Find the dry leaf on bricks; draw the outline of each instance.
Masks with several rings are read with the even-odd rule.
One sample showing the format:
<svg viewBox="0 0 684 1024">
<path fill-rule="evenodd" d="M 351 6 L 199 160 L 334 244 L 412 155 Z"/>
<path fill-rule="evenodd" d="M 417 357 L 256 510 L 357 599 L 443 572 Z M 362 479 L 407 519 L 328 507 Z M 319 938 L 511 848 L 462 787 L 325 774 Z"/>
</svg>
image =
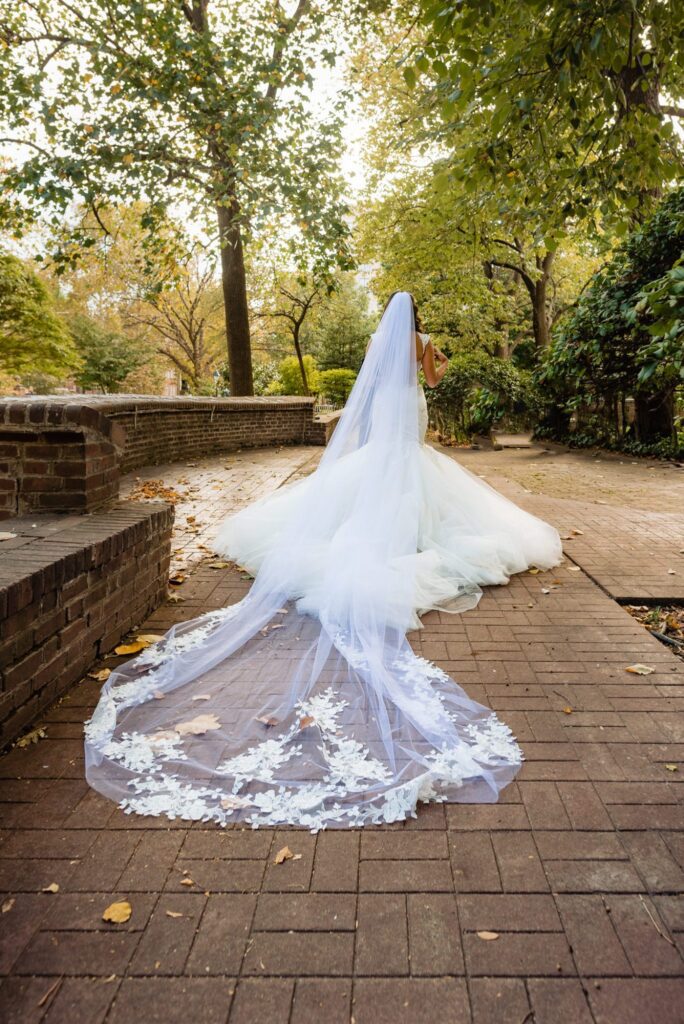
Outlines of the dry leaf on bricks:
<svg viewBox="0 0 684 1024">
<path fill-rule="evenodd" d="M 626 667 L 625 671 L 629 673 L 640 675 L 649 675 L 655 672 L 655 668 L 644 664 L 637 663 L 633 665 Z"/>
<path fill-rule="evenodd" d="M 485 941 L 490 941 L 495 940 L 499 938 L 499 934 L 495 932 L 491 931 L 478 931 L 477 936 L 481 939 Z"/>
<path fill-rule="evenodd" d="M 293 854 L 289 847 L 285 846 L 278 851 L 274 859 L 274 864 L 278 865 L 283 863 L 287 860 L 298 860 L 302 859 L 302 854 Z"/>
<path fill-rule="evenodd" d="M 174 726 L 174 731 L 180 735 L 192 734 L 190 735 L 201 735 L 209 731 L 217 730 L 221 728 L 221 724 L 214 713 L 199 715 L 193 719 L 182 722 Z"/>
<path fill-rule="evenodd" d="M 99 682 L 104 682 L 108 679 L 111 674 L 111 669 L 106 668 L 94 671 L 88 673 L 88 677 L 93 679 Z"/>
<path fill-rule="evenodd" d="M 113 923 L 124 923 L 130 919 L 132 912 L 131 904 L 127 901 L 119 901 L 111 904 L 106 908 L 102 915 L 102 920 Z"/>
</svg>

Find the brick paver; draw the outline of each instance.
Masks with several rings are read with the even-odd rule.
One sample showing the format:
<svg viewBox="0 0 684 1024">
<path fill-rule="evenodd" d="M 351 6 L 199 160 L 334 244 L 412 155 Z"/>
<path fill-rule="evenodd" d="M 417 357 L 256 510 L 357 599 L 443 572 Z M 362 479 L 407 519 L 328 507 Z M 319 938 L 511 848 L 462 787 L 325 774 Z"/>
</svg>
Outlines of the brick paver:
<svg viewBox="0 0 684 1024">
<path fill-rule="evenodd" d="M 0 759 L 2 915 L 0 1014 L 5 1021 L 128 1024 L 135 1021 L 272 1024 L 385 1024 L 680 1024 L 684 1019 L 684 910 L 684 819 L 681 803 L 684 750 L 682 664 L 613 600 L 595 565 L 585 572 L 576 539 L 583 537 L 586 559 L 612 547 L 613 578 L 633 574 L 647 530 L 630 531 L 631 513 L 589 509 L 581 527 L 566 499 L 526 494 L 521 503 L 541 506 L 558 527 L 584 530 L 566 545 L 571 559 L 553 573 L 519 575 L 507 588 L 488 588 L 478 608 L 460 617 L 431 612 L 411 642 L 511 725 L 524 749 L 526 763 L 498 805 L 432 805 L 407 823 L 357 832 L 228 829 L 128 816 L 88 788 L 83 779 L 82 721 L 97 697 L 98 683 L 87 678 L 45 716 L 46 739 Z M 185 601 L 160 608 L 145 625 L 150 632 L 239 598 L 250 584 L 237 571 L 200 565 L 178 590 Z M 105 924 L 101 913 L 110 902 L 126 898 L 134 910 L 126 924 Z M 274 854 L 285 842 L 302 858 L 275 866 Z M 673 545 L 661 514 L 655 514 L 652 534 Z M 655 669 L 647 676 L 630 675 L 624 668 L 639 661 Z M 302 450 L 292 450 L 293 470 L 302 466 Z M 253 470 L 262 487 L 271 466 Z"/>
</svg>

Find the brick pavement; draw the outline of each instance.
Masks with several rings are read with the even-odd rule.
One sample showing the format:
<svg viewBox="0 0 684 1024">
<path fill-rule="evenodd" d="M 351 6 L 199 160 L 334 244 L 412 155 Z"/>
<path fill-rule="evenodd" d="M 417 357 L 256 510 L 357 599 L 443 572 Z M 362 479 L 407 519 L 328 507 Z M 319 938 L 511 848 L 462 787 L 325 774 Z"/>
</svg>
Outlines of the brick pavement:
<svg viewBox="0 0 684 1024">
<path fill-rule="evenodd" d="M 45 716 L 47 739 L 0 760 L 2 811 L 0 874 L 3 892 L 0 1011 L 6 1022 L 185 1022 L 191 1015 L 205 1022 L 408 1024 L 679 1024 L 684 1018 L 683 817 L 681 803 L 684 746 L 682 665 L 586 575 L 568 564 L 552 573 L 517 577 L 507 588 L 488 588 L 478 608 L 458 618 L 432 612 L 411 642 L 511 725 L 526 752 L 523 769 L 497 805 L 437 805 L 422 809 L 415 821 L 361 831 L 232 830 L 127 816 L 87 787 L 83 779 L 81 723 L 97 696 L 97 683 L 86 679 Z M 161 607 L 145 626 L 153 631 L 240 597 L 249 584 L 238 573 L 200 565 L 180 588 L 185 603 Z M 128 898 L 134 910 L 127 924 L 107 925 L 101 913 L 115 898 Z M 302 858 L 275 866 L 274 854 L 285 842 Z M 638 661 L 656 670 L 643 678 L 624 671 Z M 41 891 L 56 882 L 58 893 Z"/>
</svg>

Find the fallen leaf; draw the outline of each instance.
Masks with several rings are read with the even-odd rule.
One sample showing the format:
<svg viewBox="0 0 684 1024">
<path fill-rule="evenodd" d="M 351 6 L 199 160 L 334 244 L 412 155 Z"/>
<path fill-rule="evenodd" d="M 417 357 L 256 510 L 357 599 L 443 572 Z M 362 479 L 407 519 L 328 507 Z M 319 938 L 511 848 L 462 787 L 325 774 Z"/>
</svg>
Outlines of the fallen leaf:
<svg viewBox="0 0 684 1024">
<path fill-rule="evenodd" d="M 182 885 L 187 886 L 192 886 L 196 883 L 190 878 L 185 878 L 180 881 L 181 886 Z"/>
<path fill-rule="evenodd" d="M 16 538 L 17 534 L 9 532 L 0 532 L 0 542 L 10 540 Z"/>
<path fill-rule="evenodd" d="M 164 691 L 159 690 L 155 690 L 152 695 L 154 699 L 159 700 L 163 699 L 165 695 Z"/>
<path fill-rule="evenodd" d="M 17 741 L 16 746 L 24 749 L 30 745 L 34 744 L 47 737 L 47 731 L 42 727 L 38 727 L 26 734 Z"/>
<path fill-rule="evenodd" d="M 294 855 L 287 845 L 278 851 L 275 856 L 274 864 L 278 865 L 289 859 L 294 859 Z"/>
<path fill-rule="evenodd" d="M 167 593 L 167 600 L 172 603 L 180 603 L 185 601 L 185 598 L 178 594 L 171 592 Z"/>
<path fill-rule="evenodd" d="M 166 916 L 168 916 L 171 918 L 180 918 L 184 916 L 181 912 L 177 912 L 169 910 L 166 910 Z"/>
<path fill-rule="evenodd" d="M 217 730 L 221 728 L 221 724 L 214 713 L 199 715 L 193 719 L 182 722 L 175 726 L 174 729 L 179 735 L 184 735 L 188 734 L 195 735 L 201 735 L 209 731 Z"/>
<path fill-rule="evenodd" d="M 118 645 L 114 650 L 115 654 L 120 655 L 128 655 L 137 653 L 145 649 L 148 645 L 143 642 L 133 642 L 133 643 Z"/>
<path fill-rule="evenodd" d="M 673 569 L 669 569 L 667 570 L 668 574 L 675 575 L 676 573 L 677 572 Z"/>
<path fill-rule="evenodd" d="M 111 904 L 106 908 L 102 915 L 104 921 L 115 923 L 124 923 L 130 919 L 132 912 L 131 904 L 127 901 L 119 901 Z"/>
<path fill-rule="evenodd" d="M 582 570 L 580 566 L 568 566 L 568 571 L 578 572 Z"/>
<path fill-rule="evenodd" d="M 315 720 L 313 716 L 305 716 L 299 720 L 299 729 L 304 729 L 309 727 L 315 723 Z"/>
<path fill-rule="evenodd" d="M 258 718 L 257 716 L 256 721 L 262 723 L 268 727 L 273 727 L 279 724 L 279 720 L 272 716 L 263 716 Z"/>
<path fill-rule="evenodd" d="M 230 567 L 231 563 L 227 561 L 221 560 L 214 561 L 208 561 L 204 563 L 206 567 L 217 569 L 224 569 Z"/>
<path fill-rule="evenodd" d="M 50 893 L 54 894 L 58 892 L 60 887 L 57 883 L 53 882 L 41 890 L 46 893 Z"/>
<path fill-rule="evenodd" d="M 167 741 L 177 741 L 178 734 L 173 730 L 162 730 L 148 735 L 148 739 L 153 747 L 159 744 L 161 744 Z"/>
<path fill-rule="evenodd" d="M 36 1005 L 39 1009 L 47 1004 L 55 994 L 60 987 L 63 981 L 63 976 L 60 976 L 47 990 Z"/>
<path fill-rule="evenodd" d="M 103 682 L 107 680 L 111 674 L 111 669 L 105 668 L 104 669 L 98 670 L 88 673 L 89 677 L 99 682 Z"/>
<path fill-rule="evenodd" d="M 486 941 L 490 941 L 495 940 L 499 938 L 499 933 L 491 931 L 478 931 L 477 936 L 481 939 Z"/>
<path fill-rule="evenodd" d="M 531 568 L 528 570 L 529 574 L 530 574 L 534 575 L 539 574 L 540 570 L 539 568 Z"/>
<path fill-rule="evenodd" d="M 211 699 L 211 694 L 200 694 L 192 697 L 191 700 L 194 701 L 205 701 Z"/>
<path fill-rule="evenodd" d="M 583 531 L 582 531 L 578 529 L 572 529 L 571 532 L 574 536 L 582 536 L 584 535 Z"/>
<path fill-rule="evenodd" d="M 1 911 L 3 914 L 9 912 L 15 904 L 15 898 L 11 898 L 6 900 L 2 904 Z"/>
<path fill-rule="evenodd" d="M 656 672 L 655 668 L 642 664 L 638 663 L 633 665 L 626 667 L 625 671 L 629 673 L 641 675 L 648 675 Z"/>
<path fill-rule="evenodd" d="M 562 710 L 564 714 L 572 714 L 573 712 L 573 708 L 569 706 L 565 706 Z"/>
<path fill-rule="evenodd" d="M 251 806 L 250 802 L 242 798 L 230 795 L 221 799 L 220 804 L 223 809 L 230 810 Z"/>
<path fill-rule="evenodd" d="M 665 769 L 671 772 L 675 772 L 678 771 L 678 766 L 677 764 L 665 763 L 664 765 Z"/>
<path fill-rule="evenodd" d="M 169 583 L 174 586 L 178 586 L 182 584 L 186 578 L 182 573 L 177 573 L 169 578 Z"/>
<path fill-rule="evenodd" d="M 151 645 L 159 641 L 164 639 L 164 635 L 154 634 L 135 634 L 135 640 L 146 644 Z"/>
</svg>

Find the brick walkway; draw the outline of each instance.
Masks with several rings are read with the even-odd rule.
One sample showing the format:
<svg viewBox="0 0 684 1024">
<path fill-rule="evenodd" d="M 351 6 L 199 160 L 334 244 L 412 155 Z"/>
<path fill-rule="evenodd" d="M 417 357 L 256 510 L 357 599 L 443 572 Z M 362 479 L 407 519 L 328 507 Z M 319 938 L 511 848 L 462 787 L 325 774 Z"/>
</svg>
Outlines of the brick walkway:
<svg viewBox="0 0 684 1024">
<path fill-rule="evenodd" d="M 684 758 L 683 665 L 637 623 L 588 574 L 569 563 L 552 573 L 517 577 L 507 588 L 489 588 L 478 608 L 460 618 L 431 613 L 412 642 L 509 723 L 523 745 L 526 763 L 497 806 L 432 805 L 407 824 L 355 832 L 250 831 L 128 817 L 87 787 L 83 779 L 81 722 L 97 697 L 97 683 L 86 679 L 44 718 L 48 738 L 0 760 L 3 829 L 0 862 L 3 892 L 0 1014 L 6 1022 L 120 1024 L 141 1021 L 248 1024 L 423 1024 L 680 1024 L 684 1019 L 684 914 L 680 895 L 684 876 L 684 820 L 680 799 Z M 641 563 L 644 531 L 627 529 L 631 516 L 615 505 L 613 517 L 583 501 L 584 527 L 563 499 L 521 494 L 519 483 L 503 487 L 534 512 L 542 503 L 553 522 L 585 531 L 565 546 L 581 565 L 580 539 L 588 545 L 584 558 L 612 548 L 611 579 Z M 250 584 L 237 573 L 200 565 L 180 588 L 184 603 L 162 607 L 145 625 L 152 631 L 240 597 Z M 126 924 L 106 925 L 101 912 L 116 898 L 130 900 L 134 913 Z M 286 843 L 302 858 L 274 866 L 274 853 Z M 636 662 L 656 670 L 643 677 L 624 671 Z M 504 475 L 508 454 L 502 451 L 498 465 Z M 58 893 L 42 892 L 56 882 Z"/>
</svg>

